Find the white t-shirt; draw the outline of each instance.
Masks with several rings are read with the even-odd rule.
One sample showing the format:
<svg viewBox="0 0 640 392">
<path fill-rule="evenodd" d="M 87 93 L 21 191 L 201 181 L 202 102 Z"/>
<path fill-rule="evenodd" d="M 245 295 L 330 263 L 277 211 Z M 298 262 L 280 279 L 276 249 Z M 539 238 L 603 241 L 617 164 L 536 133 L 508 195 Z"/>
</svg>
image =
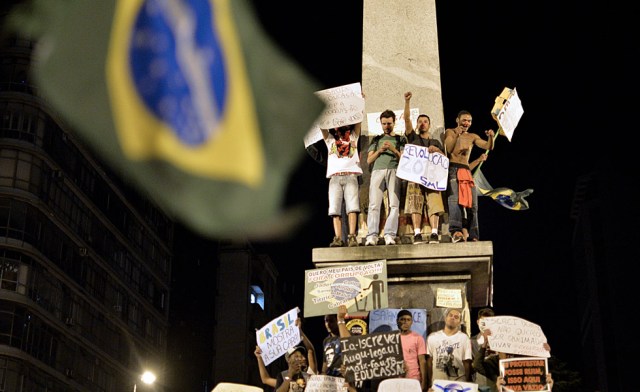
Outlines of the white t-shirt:
<svg viewBox="0 0 640 392">
<path fill-rule="evenodd" d="M 326 178 L 329 178 L 337 173 L 344 172 L 362 174 L 363 172 L 360 166 L 360 160 L 357 148 L 358 136 L 350 133 L 337 141 L 331 133 L 328 134 L 326 139 L 324 139 L 328 149 L 327 172 Z"/>
<path fill-rule="evenodd" d="M 432 357 L 433 371 L 432 380 L 440 379 L 443 380 L 452 380 L 465 381 L 465 369 L 463 364 L 463 360 L 472 360 L 472 350 L 470 338 L 464 333 L 460 331 L 450 336 L 446 335 L 443 330 L 441 330 L 430 334 L 427 338 L 427 354 Z"/>
</svg>

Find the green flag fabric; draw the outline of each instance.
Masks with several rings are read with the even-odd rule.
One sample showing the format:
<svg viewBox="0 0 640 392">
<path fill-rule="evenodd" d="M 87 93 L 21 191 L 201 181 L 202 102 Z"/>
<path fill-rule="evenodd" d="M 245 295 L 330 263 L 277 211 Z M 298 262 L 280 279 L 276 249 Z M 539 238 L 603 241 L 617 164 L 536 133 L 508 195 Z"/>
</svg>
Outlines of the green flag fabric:
<svg viewBox="0 0 640 392">
<path fill-rule="evenodd" d="M 153 200 L 170 215 L 194 231 L 211 238 L 264 238 L 286 234 L 306 214 L 299 208 L 284 209 L 284 197 L 290 174 L 303 157 L 303 150 L 294 147 L 323 110 L 325 104 L 313 94 L 319 87 L 269 39 L 246 0 L 73 0 L 65 1 L 35 0 L 16 17 L 23 31 L 36 41 L 33 65 L 33 75 L 43 97 L 71 127 L 73 131 L 119 174 Z"/>
<path fill-rule="evenodd" d="M 473 176 L 475 185 L 480 195 L 489 197 L 504 207 L 513 210 L 527 210 L 530 206 L 525 198 L 526 197 L 533 193 L 533 189 L 527 189 L 521 192 L 516 192 L 509 188 L 504 187 L 496 188 L 491 187 L 481 170 L 478 167 Z"/>
</svg>

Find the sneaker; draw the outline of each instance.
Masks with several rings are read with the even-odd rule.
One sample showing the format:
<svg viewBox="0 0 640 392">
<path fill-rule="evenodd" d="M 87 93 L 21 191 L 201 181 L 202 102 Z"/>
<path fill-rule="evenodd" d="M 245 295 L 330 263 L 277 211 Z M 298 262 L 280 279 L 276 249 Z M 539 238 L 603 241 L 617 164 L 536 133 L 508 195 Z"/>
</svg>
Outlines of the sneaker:
<svg viewBox="0 0 640 392">
<path fill-rule="evenodd" d="M 374 235 L 370 235 L 372 236 L 368 236 L 365 243 L 365 246 L 373 246 L 377 245 L 378 240 L 378 236 Z"/>
<path fill-rule="evenodd" d="M 350 234 L 348 237 L 348 247 L 356 247 L 359 245 L 357 240 L 356 235 Z"/>
<path fill-rule="evenodd" d="M 452 236 L 452 242 L 455 243 L 459 242 L 464 240 L 464 237 L 462 233 L 460 232 L 455 232 Z"/>
<path fill-rule="evenodd" d="M 394 237 L 390 235 L 384 235 L 385 245 L 396 245 L 396 243 Z"/>
<path fill-rule="evenodd" d="M 437 233 L 431 233 L 429 237 L 429 244 L 435 243 L 439 243 L 439 237 Z"/>
<path fill-rule="evenodd" d="M 423 239 L 422 234 L 415 234 L 413 238 L 413 244 L 420 244 L 424 243 Z"/>
<path fill-rule="evenodd" d="M 330 247 L 343 247 L 344 245 L 344 244 L 340 237 L 335 236 L 333 239 L 333 240 L 330 245 Z"/>
</svg>

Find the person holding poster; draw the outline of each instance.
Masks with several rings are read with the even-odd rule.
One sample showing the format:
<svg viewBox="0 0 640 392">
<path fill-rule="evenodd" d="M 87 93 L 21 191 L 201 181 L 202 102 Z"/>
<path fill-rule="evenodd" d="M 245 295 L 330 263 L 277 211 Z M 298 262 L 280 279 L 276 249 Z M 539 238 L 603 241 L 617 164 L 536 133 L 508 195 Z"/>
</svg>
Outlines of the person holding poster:
<svg viewBox="0 0 640 392">
<path fill-rule="evenodd" d="M 426 211 L 431 229 L 431 232 L 428 238 L 428 243 L 439 243 L 438 227 L 439 223 L 439 218 L 445 211 L 441 192 L 427 188 L 417 183 L 409 182 L 407 188 L 405 206 L 405 213 L 411 215 L 412 222 L 414 230 L 414 244 L 419 244 L 423 243 L 423 237 L 421 232 L 422 226 L 422 216 Z M 411 123 L 410 112 L 410 101 L 412 97 L 412 92 L 405 92 L 404 97 L 405 101 L 404 112 L 403 116 L 405 121 L 405 135 L 407 138 L 407 143 L 422 146 L 428 149 L 429 154 L 437 153 L 444 154 L 444 147 L 439 140 L 430 138 L 430 119 L 428 115 L 424 114 L 420 114 L 416 121 L 416 128 L 415 131 Z"/>
<path fill-rule="evenodd" d="M 472 365 L 474 370 L 473 375 L 474 382 L 477 383 L 481 392 L 497 392 L 494 380 L 489 380 L 484 374 L 477 371 L 475 365 L 476 361 L 484 360 L 485 357 L 491 355 L 490 350 L 485 350 L 481 353 L 480 351 L 485 342 L 485 338 L 482 333 L 485 329 L 483 318 L 496 316 L 494 310 L 490 308 L 481 308 L 477 314 L 477 322 L 479 329 L 479 333 L 471 337 L 471 341 L 473 354 L 473 361 Z"/>
<path fill-rule="evenodd" d="M 367 162 L 371 167 L 369 194 L 369 203 L 367 217 L 367 224 L 368 232 L 365 243 L 366 246 L 377 245 L 379 236 L 380 213 L 383 203 L 383 195 L 385 188 L 388 192 L 389 212 L 384 227 L 384 235 L 385 245 L 396 245 L 395 239 L 398 232 L 401 181 L 396 176 L 397 167 L 407 139 L 403 136 L 396 136 L 393 132 L 397 115 L 391 110 L 387 109 L 379 116 L 384 135 L 374 137 L 368 151 Z"/>
<path fill-rule="evenodd" d="M 474 357 L 472 365 L 474 370 L 492 382 L 495 382 L 500 373 L 499 363 L 500 359 L 515 358 L 522 355 L 519 355 L 502 352 L 497 352 L 490 350 L 489 340 L 489 336 L 491 336 L 491 330 L 488 328 L 484 328 L 481 333 L 482 343 L 479 347 L 478 354 Z M 547 341 L 542 344 L 543 349 L 550 352 L 551 348 Z"/>
<path fill-rule="evenodd" d="M 329 215 L 333 220 L 334 238 L 329 247 L 340 247 L 344 246 L 342 239 L 342 207 L 344 201 L 348 222 L 348 247 L 358 247 L 358 242 L 356 237 L 357 215 L 360 211 L 358 176 L 361 176 L 363 172 L 360 165 L 359 155 L 357 147 L 361 129 L 361 122 L 332 129 L 321 129 L 324 140 L 328 150 L 327 169 L 326 176 L 329 180 Z"/>
<path fill-rule="evenodd" d="M 472 349 L 470 339 L 467 334 L 461 331 L 462 315 L 459 309 L 449 308 L 445 313 L 445 324 L 443 329 L 429 334 L 427 338 L 427 370 L 430 372 L 429 383 L 432 384 L 434 380 L 447 380 L 472 382 Z"/>
<path fill-rule="evenodd" d="M 464 241 L 463 224 L 464 208 L 467 212 L 469 241 L 479 241 L 478 211 L 478 200 L 477 193 L 471 173 L 469 162 L 472 148 L 476 146 L 486 150 L 493 150 L 495 133 L 492 129 L 484 131 L 488 139 L 484 140 L 478 134 L 468 133 L 472 123 L 472 115 L 467 111 L 463 110 L 458 113 L 456 120 L 457 127 L 445 130 L 445 145 L 449 160 L 449 183 L 447 188 L 449 217 L 449 229 L 453 243 Z"/>
<path fill-rule="evenodd" d="M 342 377 L 340 369 L 342 364 L 342 355 L 341 351 L 340 338 L 350 337 L 351 335 L 346 326 L 345 317 L 347 313 L 347 309 L 345 305 L 340 305 L 337 314 L 329 314 L 324 317 L 325 326 L 329 335 L 323 341 L 323 357 L 322 370 L 321 374 L 338 377 Z"/>
<path fill-rule="evenodd" d="M 318 372 L 314 346 L 303 331 L 302 326 L 302 320 L 298 317 L 296 320 L 296 325 L 299 329 L 301 338 L 304 345 L 306 356 L 303 356 L 302 366 L 302 371 L 306 372 L 310 375 L 317 374 Z M 261 381 L 266 385 L 275 388 L 277 383 L 277 379 L 272 377 L 269 373 L 262 357 L 262 350 L 257 344 L 254 353 L 257 360 Z M 285 355 L 286 358 L 291 353 L 293 349 L 300 346 L 296 346 L 289 349 Z"/>
</svg>

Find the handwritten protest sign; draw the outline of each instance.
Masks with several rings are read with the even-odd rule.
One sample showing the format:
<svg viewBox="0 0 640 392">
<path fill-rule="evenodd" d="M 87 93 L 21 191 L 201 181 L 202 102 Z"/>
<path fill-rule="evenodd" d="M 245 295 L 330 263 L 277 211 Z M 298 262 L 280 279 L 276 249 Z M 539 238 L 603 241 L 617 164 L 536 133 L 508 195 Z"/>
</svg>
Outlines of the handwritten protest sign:
<svg viewBox="0 0 640 392">
<path fill-rule="evenodd" d="M 384 133 L 380 122 L 380 114 L 383 112 L 376 112 L 374 113 L 367 113 L 367 126 L 368 124 L 367 134 L 370 136 L 380 135 Z M 394 128 L 394 133 L 398 135 L 404 135 L 405 131 L 405 124 L 403 115 L 404 111 L 402 108 L 398 110 L 394 110 L 396 117 Z M 419 114 L 419 108 L 411 108 L 410 111 L 410 117 L 412 124 L 415 124 L 417 118 Z"/>
<path fill-rule="evenodd" d="M 371 333 L 394 331 L 398 331 L 399 329 L 397 325 L 397 314 L 401 309 L 388 308 L 384 309 L 378 309 L 372 310 L 369 314 L 369 324 Z M 411 330 L 423 336 L 426 341 L 427 335 L 427 313 L 426 309 L 405 309 L 412 313 L 413 321 L 411 328 Z"/>
<path fill-rule="evenodd" d="M 274 319 L 260 329 L 256 331 L 256 340 L 262 351 L 262 357 L 266 366 L 282 355 L 290 348 L 298 344 L 301 340 L 299 327 L 294 324 L 297 318 L 298 308 L 294 308 L 286 313 Z"/>
<path fill-rule="evenodd" d="M 511 141 L 514 131 L 520 119 L 524 113 L 520 99 L 515 88 L 514 89 L 504 88 L 501 94 L 496 98 L 494 106 L 492 110 L 492 115 L 498 123 L 500 127 L 500 132 L 507 137 L 509 141 Z"/>
<path fill-rule="evenodd" d="M 383 378 L 399 377 L 404 374 L 404 363 L 400 335 L 400 331 L 396 332 L 390 332 L 374 333 L 366 335 L 356 336 L 341 339 L 341 347 L 343 358 L 343 364 L 346 370 L 345 375 L 346 380 L 350 382 Z"/>
<path fill-rule="evenodd" d="M 546 337 L 538 325 L 521 318 L 510 316 L 483 317 L 484 327 L 489 329 L 491 333 L 488 337 L 490 348 L 495 351 L 507 353 L 548 358 L 550 355 L 549 351 L 545 350 L 543 344 L 547 342 Z"/>
<path fill-rule="evenodd" d="M 304 317 L 324 315 L 332 313 L 336 313 L 336 309 L 341 305 L 347 306 L 347 312 L 351 314 L 357 314 L 375 309 L 386 308 L 388 304 L 388 298 L 386 260 L 381 260 L 368 263 L 349 264 L 345 266 L 305 270 L 305 294 Z"/>
<path fill-rule="evenodd" d="M 426 147 L 410 144 L 406 144 L 400 159 L 396 174 L 397 177 L 404 179 L 408 181 L 420 184 L 432 190 L 443 191 L 447 190 L 448 176 L 449 160 L 445 155 L 435 152 L 430 154 Z"/>
<path fill-rule="evenodd" d="M 364 117 L 364 99 L 362 95 L 360 82 L 327 89 L 315 92 L 316 95 L 323 100 L 326 106 L 320 117 L 316 121 L 318 126 L 322 129 L 329 129 L 362 122 Z"/>
<path fill-rule="evenodd" d="M 505 379 L 504 389 L 508 391 L 549 391 L 546 381 L 546 375 L 548 371 L 547 358 L 524 357 L 523 358 L 501 359 L 499 362 L 500 375 Z"/>
<path fill-rule="evenodd" d="M 325 375 L 312 375 L 309 379 L 306 386 L 304 390 L 306 392 L 341 392 L 345 391 L 344 385 L 345 383 L 345 379 L 341 377 L 337 377 Z"/>
<path fill-rule="evenodd" d="M 462 293 L 462 289 L 455 289 L 437 288 L 436 297 L 436 306 L 440 307 L 453 308 L 463 308 Z"/>
<path fill-rule="evenodd" d="M 474 383 L 464 382 L 458 381 L 444 380 L 436 379 L 433 383 L 433 391 L 442 391 L 449 392 L 447 391 L 473 392 L 478 392 L 478 385 Z"/>
<path fill-rule="evenodd" d="M 307 133 L 304 138 L 304 142 L 305 148 L 306 148 L 324 138 L 323 137 L 320 127 L 316 124 L 318 123 L 314 123 L 311 128 Z"/>
</svg>

